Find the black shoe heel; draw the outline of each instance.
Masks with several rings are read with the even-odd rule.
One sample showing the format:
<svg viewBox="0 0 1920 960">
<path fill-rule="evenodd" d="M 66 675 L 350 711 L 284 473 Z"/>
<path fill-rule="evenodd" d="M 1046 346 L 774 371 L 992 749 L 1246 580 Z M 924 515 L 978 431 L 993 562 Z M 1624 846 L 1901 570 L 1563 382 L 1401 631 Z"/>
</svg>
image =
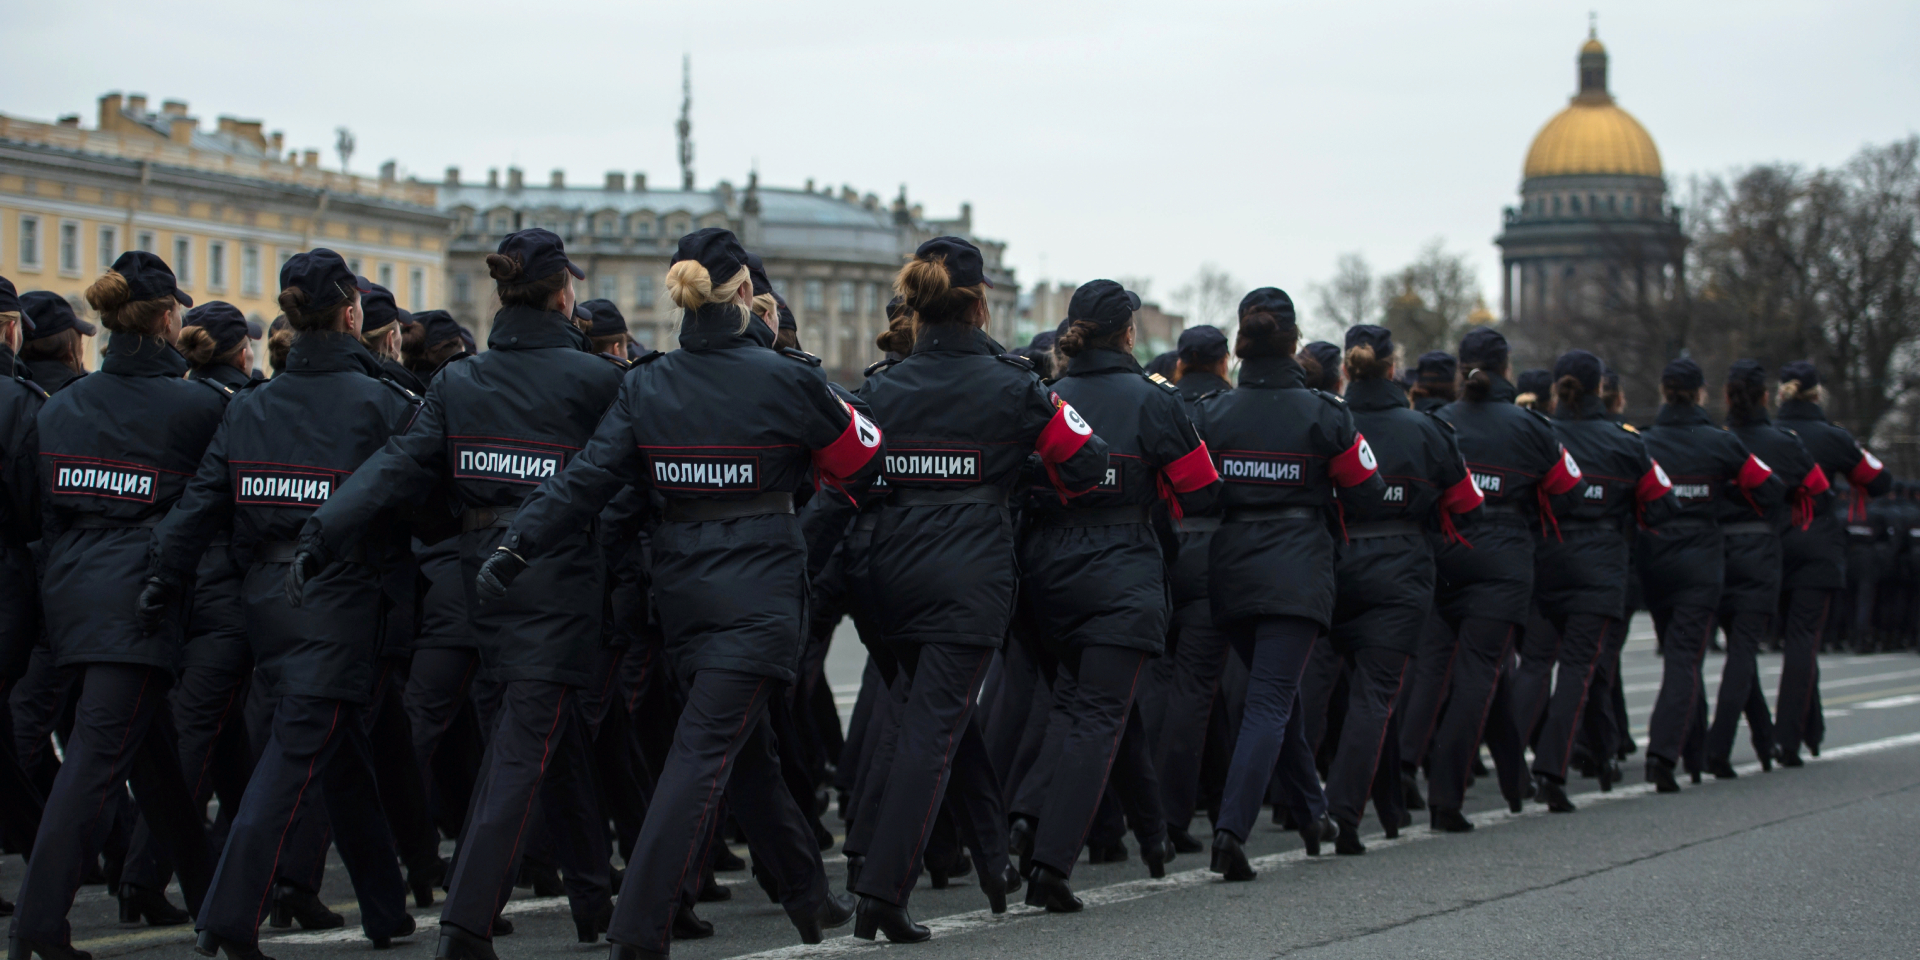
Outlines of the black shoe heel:
<svg viewBox="0 0 1920 960">
<path fill-rule="evenodd" d="M 583 918 L 575 917 L 577 943 L 590 944 L 598 942 L 600 935 L 605 933 L 609 927 L 613 911 L 611 901 L 605 901 L 590 916 Z"/>
<path fill-rule="evenodd" d="M 1064 875 L 1044 865 L 1037 864 L 1029 877 L 1025 903 L 1029 906 L 1043 908 L 1051 913 L 1069 913 L 1078 912 L 1084 908 L 1084 903 L 1073 894 Z"/>
<path fill-rule="evenodd" d="M 59 944 L 43 943 L 12 936 L 9 942 L 9 960 L 32 960 L 36 955 L 44 960 L 92 960 L 92 956 L 89 952 L 76 949 L 69 944 Z"/>
<path fill-rule="evenodd" d="M 410 936 L 417 931 L 416 924 L 412 916 L 403 914 L 401 925 L 391 933 L 381 936 L 369 938 L 374 950 L 386 950 L 390 948 L 394 939 Z"/>
<path fill-rule="evenodd" d="M 1233 882 L 1251 881 L 1258 875 L 1250 865 L 1240 841 L 1229 832 L 1221 830 L 1215 833 L 1211 856 L 1210 870 L 1223 876 L 1225 880 Z"/>
<path fill-rule="evenodd" d="M 855 912 L 855 937 L 871 941 L 879 934 L 884 934 L 890 943 L 918 943 L 930 939 L 931 933 L 928 928 L 913 921 L 906 909 L 874 898 L 862 896 Z"/>
<path fill-rule="evenodd" d="M 711 923 L 700 918 L 696 915 L 692 906 L 682 904 L 672 920 L 672 939 L 679 940 L 706 939 L 714 935 L 714 929 Z"/>
<path fill-rule="evenodd" d="M 194 949 L 200 956 L 212 958 L 223 951 L 229 960 L 273 960 L 260 951 L 257 945 L 242 945 L 221 937 L 209 930 L 202 930 L 197 936 Z M 65 960 L 53 956 L 42 954 L 48 960 Z M 90 960 L 90 956 L 82 953 L 81 960 Z"/>
<path fill-rule="evenodd" d="M 490 942 L 459 927 L 444 923 L 439 926 L 441 934 L 434 955 L 434 960 L 498 960 Z"/>
<path fill-rule="evenodd" d="M 826 899 L 814 913 L 803 916 L 788 915 L 799 933 L 803 944 L 816 945 L 825 940 L 825 930 L 839 927 L 851 920 L 855 912 L 855 903 L 851 897 L 834 894 L 829 890 Z"/>
</svg>

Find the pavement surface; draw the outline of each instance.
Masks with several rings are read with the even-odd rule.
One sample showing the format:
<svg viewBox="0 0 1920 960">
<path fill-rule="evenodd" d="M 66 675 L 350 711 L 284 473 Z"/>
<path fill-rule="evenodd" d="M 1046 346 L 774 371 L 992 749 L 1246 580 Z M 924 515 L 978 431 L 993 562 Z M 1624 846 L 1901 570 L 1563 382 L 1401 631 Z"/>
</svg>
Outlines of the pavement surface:
<svg viewBox="0 0 1920 960">
<path fill-rule="evenodd" d="M 1573 781 L 1577 813 L 1552 816 L 1536 805 L 1510 816 L 1489 780 L 1470 791 L 1468 810 L 1480 828 L 1467 836 L 1432 834 L 1422 815 L 1396 840 L 1384 840 L 1371 818 L 1366 856 L 1306 858 L 1293 834 L 1262 824 L 1247 846 L 1261 875 L 1252 883 L 1226 884 L 1207 871 L 1205 854 L 1181 856 L 1157 882 L 1139 861 L 1077 868 L 1071 883 L 1089 906 L 1079 915 L 1049 915 L 1020 905 L 995 918 L 970 877 L 933 891 L 923 878 L 910 909 L 936 931 L 930 943 L 899 947 L 854 940 L 843 927 L 821 946 L 801 946 L 781 909 L 768 901 L 744 872 L 720 875 L 735 899 L 698 908 L 718 931 L 712 939 L 676 942 L 672 956 L 692 960 L 877 956 L 1090 958 L 1469 958 L 1706 957 L 1710 958 L 1920 957 L 1920 656 L 1823 656 L 1821 662 L 1828 731 L 1822 757 L 1799 769 L 1762 774 L 1743 741 L 1734 758 L 1742 777 L 1687 786 L 1679 795 L 1657 796 L 1641 781 L 1639 755 L 1627 763 L 1628 782 L 1602 795 L 1591 781 Z M 104 887 L 86 887 L 71 912 L 75 945 L 97 955 L 183 960 L 193 956 L 188 928 L 120 926 Z M 494 942 L 502 958 L 604 956 L 605 945 L 578 945 L 563 900 L 518 893 L 508 908 L 518 931 Z M 263 930 L 262 949 L 279 960 L 365 957 L 372 946 L 358 934 L 350 887 L 335 860 L 322 898 L 349 916 L 347 929 L 315 933 Z M 1636 621 L 1622 662 L 1635 736 L 1642 740 L 1662 669 L 1645 618 Z M 862 660 L 857 641 L 836 642 L 828 673 L 845 710 L 850 707 Z M 437 909 L 416 910 L 422 932 L 393 944 L 387 958 L 431 957 Z M 0 858 L 0 890 L 16 891 L 23 871 L 17 857 Z M 1762 660 L 1770 701 L 1778 678 L 1779 657 Z M 826 856 L 836 889 L 844 883 L 844 863 L 835 850 Z M 1721 660 L 1710 654 L 1706 666 L 1711 697 Z"/>
</svg>

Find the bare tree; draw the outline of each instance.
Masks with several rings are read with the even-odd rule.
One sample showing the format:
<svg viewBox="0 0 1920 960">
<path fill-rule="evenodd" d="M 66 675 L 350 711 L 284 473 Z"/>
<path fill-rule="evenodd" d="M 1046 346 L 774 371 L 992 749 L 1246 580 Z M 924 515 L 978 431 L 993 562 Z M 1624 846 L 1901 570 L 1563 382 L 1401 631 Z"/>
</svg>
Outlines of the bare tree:
<svg viewBox="0 0 1920 960">
<path fill-rule="evenodd" d="M 1199 268 L 1191 281 L 1172 292 L 1171 301 L 1185 317 L 1188 325 L 1213 325 L 1232 335 L 1237 326 L 1237 308 L 1239 300 L 1245 292 L 1240 283 L 1216 264 L 1206 263 Z"/>
<path fill-rule="evenodd" d="M 1472 313 L 1483 300 L 1478 283 L 1465 256 L 1447 251 L 1443 241 L 1437 238 L 1427 244 L 1413 263 L 1379 281 L 1378 300 L 1383 306 L 1381 323 L 1392 331 L 1408 357 L 1431 350 L 1453 350 L 1471 322 Z"/>
<path fill-rule="evenodd" d="M 1380 317 L 1382 304 L 1371 267 L 1361 253 L 1343 253 L 1337 258 L 1334 276 L 1330 281 L 1311 285 L 1317 304 L 1312 333 L 1316 337 L 1338 337 L 1346 328 L 1359 324 L 1376 322 Z"/>
</svg>

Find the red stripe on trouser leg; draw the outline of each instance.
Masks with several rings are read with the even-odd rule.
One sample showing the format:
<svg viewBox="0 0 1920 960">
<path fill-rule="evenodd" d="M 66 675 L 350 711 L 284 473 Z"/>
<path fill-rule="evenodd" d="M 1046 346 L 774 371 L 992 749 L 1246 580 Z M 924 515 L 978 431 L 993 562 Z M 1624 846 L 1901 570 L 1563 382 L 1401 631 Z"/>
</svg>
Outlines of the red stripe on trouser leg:
<svg viewBox="0 0 1920 960">
<path fill-rule="evenodd" d="M 720 763 L 710 784 L 708 795 L 703 801 L 696 828 L 691 835 L 690 847 L 672 889 L 674 896 L 679 897 L 685 886 L 687 873 L 699 852 L 703 849 L 708 832 L 706 824 L 726 776 L 727 755 L 730 751 L 723 751 Z M 729 742 L 729 747 L 743 736 L 749 720 L 753 715 L 767 681 L 763 678 L 756 685 L 748 700 L 741 722 Z"/>
<path fill-rule="evenodd" d="M 923 855 L 932 824 L 945 793 L 940 785 L 950 777 L 952 760 L 963 729 L 971 718 L 973 701 L 978 692 L 977 687 L 991 657 L 979 657 L 975 672 L 968 682 L 967 706 L 958 711 L 955 724 L 950 728 L 947 741 L 943 750 L 941 771 L 918 833 L 918 840 L 910 850 L 900 886 L 894 891 L 895 902 L 904 904 L 916 878 L 913 868 L 913 860 Z"/>
<path fill-rule="evenodd" d="M 502 865 L 501 880 L 495 889 L 508 889 L 512 878 L 505 877 L 506 871 L 514 861 L 513 853 L 519 850 L 535 799 L 552 755 L 552 745 L 555 734 L 561 724 L 569 691 L 563 688 L 557 700 L 555 712 L 548 731 L 543 741 L 542 752 L 537 775 L 533 779 L 521 821 L 516 830 L 513 843 L 509 850 L 509 855 Z"/>
<path fill-rule="evenodd" d="M 341 704 L 336 700 L 326 737 L 322 739 L 320 747 L 310 759 L 306 774 L 289 813 L 288 819 L 276 844 L 274 857 L 269 869 L 264 875 L 269 879 L 263 890 L 252 926 L 256 932 L 267 910 L 267 902 L 273 888 L 273 879 L 279 876 L 278 865 L 285 848 L 287 837 L 296 821 L 305 793 L 313 781 L 314 773 L 321 755 L 325 753 L 326 747 L 338 726 Z"/>
</svg>

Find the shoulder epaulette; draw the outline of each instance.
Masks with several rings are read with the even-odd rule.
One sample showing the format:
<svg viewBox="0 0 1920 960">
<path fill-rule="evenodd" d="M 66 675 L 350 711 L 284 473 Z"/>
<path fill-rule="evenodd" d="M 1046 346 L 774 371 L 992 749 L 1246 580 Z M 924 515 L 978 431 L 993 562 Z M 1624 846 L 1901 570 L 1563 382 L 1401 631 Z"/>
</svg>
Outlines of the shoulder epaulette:
<svg viewBox="0 0 1920 960">
<path fill-rule="evenodd" d="M 410 403 L 418 404 L 423 402 L 423 398 L 398 382 L 390 378 L 382 377 L 378 381 L 387 386 L 398 393 Z"/>
<path fill-rule="evenodd" d="M 866 368 L 863 373 L 863 377 L 871 378 L 877 373 L 885 370 L 902 361 L 905 357 L 895 357 L 881 360 L 872 364 Z"/>
<path fill-rule="evenodd" d="M 232 388 L 228 387 L 210 378 L 200 378 L 196 382 L 202 383 L 213 389 L 221 396 L 223 400 L 232 398 L 236 391 Z"/>
<path fill-rule="evenodd" d="M 1619 423 L 1620 428 L 1629 433 L 1638 434 L 1640 433 L 1639 429 L 1629 423 Z"/>
<path fill-rule="evenodd" d="M 779 348 L 779 353 L 785 356 L 817 367 L 822 365 L 821 358 L 796 348 Z"/>
<path fill-rule="evenodd" d="M 1028 359 L 1013 353 L 1003 353 L 996 355 L 997 359 L 1028 371 L 1035 371 L 1035 365 Z"/>
<path fill-rule="evenodd" d="M 653 350 L 632 362 L 632 366 L 637 366 L 650 363 L 666 355 L 663 351 Z"/>
<path fill-rule="evenodd" d="M 1456 428 L 1453 424 L 1445 419 L 1438 416 L 1436 412 L 1432 411 L 1421 411 L 1428 417 L 1440 425 L 1449 433 L 1455 432 Z"/>
<path fill-rule="evenodd" d="M 596 353 L 595 355 L 617 367 L 622 370 L 630 369 L 633 364 L 628 360 L 610 354 L 602 353 Z"/>
<path fill-rule="evenodd" d="M 18 375 L 14 375 L 11 379 L 20 384 L 31 392 L 36 394 L 43 400 L 49 398 L 50 394 L 42 387 L 34 381 Z"/>
<path fill-rule="evenodd" d="M 1343 397 L 1315 388 L 1308 388 L 1310 392 L 1320 397 L 1330 403 L 1343 407 L 1348 404 Z"/>
<path fill-rule="evenodd" d="M 1228 392 L 1232 388 L 1219 388 L 1205 393 L 1195 398 L 1193 402 L 1200 402 L 1208 400 Z"/>
<path fill-rule="evenodd" d="M 1144 375 L 1146 379 L 1158 385 L 1170 393 L 1178 394 L 1179 390 L 1177 386 L 1159 373 L 1148 373 Z"/>
</svg>

